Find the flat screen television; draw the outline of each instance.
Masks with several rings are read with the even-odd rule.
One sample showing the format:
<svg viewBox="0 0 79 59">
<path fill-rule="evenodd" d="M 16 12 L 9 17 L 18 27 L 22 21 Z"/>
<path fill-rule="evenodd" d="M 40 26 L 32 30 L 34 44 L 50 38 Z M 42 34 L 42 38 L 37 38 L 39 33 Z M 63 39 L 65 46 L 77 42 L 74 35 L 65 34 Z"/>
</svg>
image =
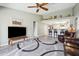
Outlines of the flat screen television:
<svg viewBox="0 0 79 59">
<path fill-rule="evenodd" d="M 26 36 L 26 27 L 8 27 L 8 38 L 17 37 L 22 36 Z"/>
</svg>

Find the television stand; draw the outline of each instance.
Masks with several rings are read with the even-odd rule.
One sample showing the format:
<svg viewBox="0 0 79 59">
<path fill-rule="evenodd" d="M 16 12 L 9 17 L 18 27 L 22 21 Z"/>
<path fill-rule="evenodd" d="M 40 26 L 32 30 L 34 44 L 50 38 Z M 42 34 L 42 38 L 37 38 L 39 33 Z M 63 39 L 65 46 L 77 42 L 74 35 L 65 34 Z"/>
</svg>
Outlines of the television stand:
<svg viewBox="0 0 79 59">
<path fill-rule="evenodd" d="M 25 40 L 27 40 L 25 39 L 29 37 L 26 36 L 21 36 L 17 37 L 9 38 L 8 44 L 11 45 L 12 45 L 14 41 Z"/>
</svg>

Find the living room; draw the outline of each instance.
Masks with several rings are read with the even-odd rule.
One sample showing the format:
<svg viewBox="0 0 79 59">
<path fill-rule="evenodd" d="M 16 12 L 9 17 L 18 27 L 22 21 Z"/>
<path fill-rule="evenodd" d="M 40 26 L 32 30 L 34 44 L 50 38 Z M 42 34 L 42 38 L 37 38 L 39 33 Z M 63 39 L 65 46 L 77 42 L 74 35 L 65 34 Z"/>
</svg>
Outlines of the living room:
<svg viewBox="0 0 79 59">
<path fill-rule="evenodd" d="M 79 22 L 78 24 L 79 18 L 78 20 L 79 14 L 79 4 L 77 3 L 45 3 L 45 8 L 48 8 L 48 11 L 46 11 L 40 8 L 36 8 L 37 7 L 33 8 L 28 8 L 28 6 L 36 5 L 39 4 L 39 5 L 43 3 L 0 3 L 0 50 L 1 50 L 0 52 L 2 56 L 5 55 L 10 55 L 12 54 L 14 56 L 13 52 L 17 52 L 16 51 L 18 52 L 14 54 L 17 55 L 24 55 L 28 56 L 29 55 L 36 55 L 38 56 L 47 51 L 49 51 L 49 48 L 51 51 L 54 47 L 54 50 L 60 51 L 62 52 L 56 52 L 53 54 L 54 53 L 48 54 L 49 56 L 52 55 L 57 55 L 57 54 L 61 56 L 64 55 L 63 51 L 61 51 L 65 48 L 63 48 L 63 44 L 58 41 L 58 35 L 55 39 L 53 36 L 55 35 L 53 35 L 54 33 L 52 32 L 52 39 L 50 35 L 49 36 L 48 26 L 51 25 L 52 25 L 54 29 L 57 29 L 58 31 L 59 32 L 58 28 L 59 29 L 66 29 L 64 30 L 68 29 L 68 28 L 72 23 L 76 30 L 76 38 L 79 38 L 79 27 L 78 29 Z M 34 51 L 36 49 L 38 50 L 32 53 L 34 54 L 26 53 L 25 55 L 24 52 L 22 54 L 21 50 L 23 51 L 26 51 L 30 49 L 33 45 L 33 48 L 36 48 L 31 50 L 32 51 Z M 19 33 L 17 32 L 24 33 L 24 34 L 17 34 L 19 35 L 24 35 L 24 37 L 19 37 L 20 40 L 21 38 L 21 41 L 14 38 L 18 35 L 15 34 Z M 37 40 L 39 40 L 40 38 L 41 42 L 42 40 L 44 44 L 49 43 L 51 43 L 46 45 L 50 45 L 49 47 L 48 49 L 47 47 L 49 46 L 45 46 L 38 42 Z M 11 50 L 12 51 L 10 51 L 5 48 L 9 48 L 6 46 L 12 47 Z M 45 47 L 46 49 L 41 52 L 41 49 L 44 49 Z M 20 47 L 20 44 L 19 45 L 17 44 L 21 42 L 22 47 L 21 45 Z M 39 45 L 42 46 L 38 49 L 37 49 Z M 30 45 L 31 43 L 30 47 L 25 47 L 27 46 L 25 45 L 29 46 L 29 43 Z M 21 49 L 26 48 L 27 50 L 23 50 Z M 57 44 L 57 46 L 54 46 L 54 44 Z M 12 33 L 16 35 L 16 36 L 12 35 L 13 34 Z M 34 39 L 35 40 L 30 40 L 30 39 Z M 52 44 L 52 49 L 51 47 L 50 49 L 51 46 Z M 38 13 L 37 11 L 39 9 Z M 18 29 L 16 30 L 15 30 L 16 28 Z M 20 28 L 22 30 L 19 30 Z M 22 31 L 26 30 L 25 31 L 25 32 Z M 32 42 L 34 44 L 31 44 Z M 56 34 L 59 35 L 61 34 Z M 58 46 L 61 45 L 60 47 Z M 15 47 L 17 46 L 18 48 Z M 11 34 L 9 34 L 10 32 Z M 10 43 L 11 41 L 11 45 Z M 20 50 L 18 50 L 19 48 Z M 23 29 L 24 28 L 26 29 Z M 13 40 L 14 39 L 16 40 Z M 36 42 L 38 43 L 35 43 Z M 2 51 L 3 50 L 5 51 Z M 19 29 L 18 28 L 19 27 Z"/>
</svg>

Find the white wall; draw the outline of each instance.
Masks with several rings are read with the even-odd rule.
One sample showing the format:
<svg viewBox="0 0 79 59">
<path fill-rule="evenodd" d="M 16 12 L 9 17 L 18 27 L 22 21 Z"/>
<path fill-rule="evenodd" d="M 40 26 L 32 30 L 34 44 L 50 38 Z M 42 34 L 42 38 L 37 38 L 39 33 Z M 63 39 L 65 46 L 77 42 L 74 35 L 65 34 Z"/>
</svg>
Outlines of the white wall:
<svg viewBox="0 0 79 59">
<path fill-rule="evenodd" d="M 75 6 L 74 11 L 74 15 L 77 19 L 76 20 L 76 25 L 75 23 L 77 30 L 76 28 L 77 33 L 76 31 L 77 37 L 78 39 L 79 37 L 79 3 Z"/>
<path fill-rule="evenodd" d="M 75 16 L 79 16 L 79 4 L 78 2 L 74 8 L 74 14 Z"/>
<path fill-rule="evenodd" d="M 28 35 L 33 36 L 33 21 L 40 22 L 38 21 L 42 18 L 38 15 L 36 15 L 24 12 L 16 10 L 3 7 L 0 7 L 0 44 L 3 45 L 7 45 L 8 43 L 8 26 L 17 26 L 12 24 L 12 20 L 14 20 L 14 18 L 19 19 L 22 19 L 20 21 L 22 22 L 22 25 L 18 25 L 18 26 L 22 26 L 27 27 L 27 36 L 30 36 Z M 38 33 L 38 30 L 37 31 Z M 19 21 L 19 20 L 18 20 L 18 21 Z"/>
<path fill-rule="evenodd" d="M 38 32 L 39 36 L 45 35 L 44 34 L 44 24 L 42 22 L 41 24 L 41 20 L 38 24 L 38 28 L 39 26 L 38 30 L 39 34 Z M 39 23 L 40 23 L 40 24 L 39 25 Z"/>
</svg>

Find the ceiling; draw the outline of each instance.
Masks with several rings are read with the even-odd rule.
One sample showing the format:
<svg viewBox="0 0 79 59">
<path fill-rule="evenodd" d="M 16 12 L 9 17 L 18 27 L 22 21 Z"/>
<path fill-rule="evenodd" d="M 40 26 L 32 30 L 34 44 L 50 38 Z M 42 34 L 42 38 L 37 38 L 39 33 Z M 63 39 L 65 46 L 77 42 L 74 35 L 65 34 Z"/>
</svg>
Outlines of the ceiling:
<svg viewBox="0 0 79 59">
<path fill-rule="evenodd" d="M 55 11 L 63 10 L 69 8 L 73 8 L 75 5 L 75 3 L 48 3 L 48 5 L 44 6 L 48 8 L 48 11 L 45 11 L 41 9 L 40 10 L 37 14 L 36 12 L 36 8 L 27 8 L 27 6 L 35 5 L 35 3 L 0 3 L 0 6 L 2 6 L 14 9 L 27 12 L 35 14 L 44 15 L 48 14 L 52 12 L 57 12 Z"/>
</svg>

